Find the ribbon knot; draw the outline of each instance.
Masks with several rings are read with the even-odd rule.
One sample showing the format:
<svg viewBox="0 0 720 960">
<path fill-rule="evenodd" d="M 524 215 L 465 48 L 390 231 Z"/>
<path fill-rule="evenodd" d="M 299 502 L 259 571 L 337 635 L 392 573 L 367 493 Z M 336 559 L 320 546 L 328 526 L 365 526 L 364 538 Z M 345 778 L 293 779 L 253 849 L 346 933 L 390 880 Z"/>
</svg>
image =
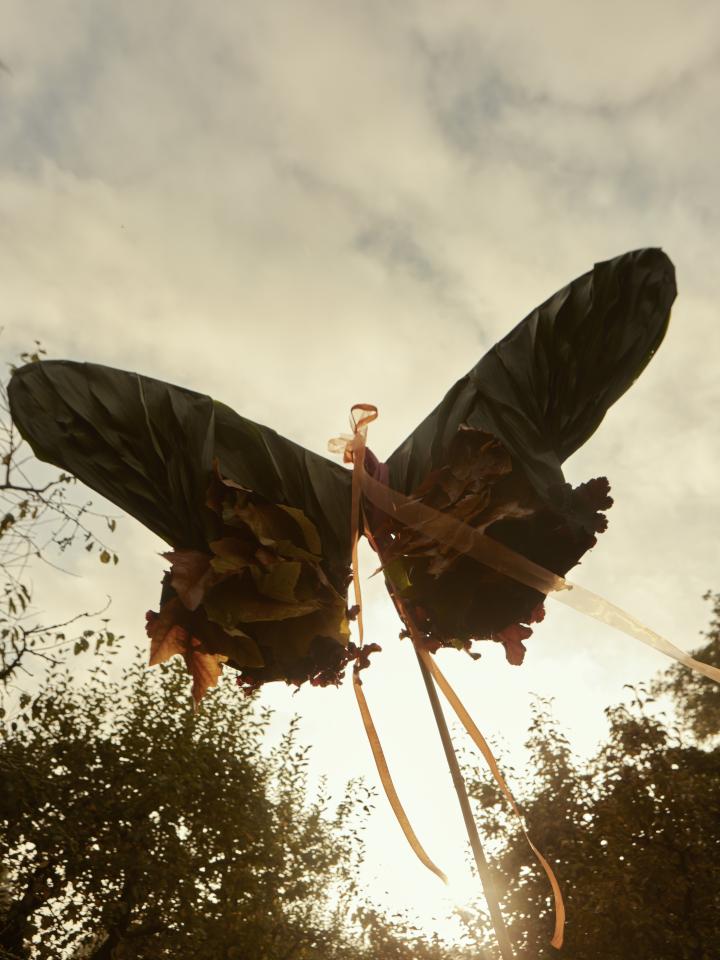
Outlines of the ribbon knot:
<svg viewBox="0 0 720 960">
<path fill-rule="evenodd" d="M 328 441 L 328 451 L 335 454 L 342 454 L 344 463 L 355 463 L 356 455 L 366 447 L 367 435 L 367 430 L 370 423 L 378 418 L 378 408 L 372 404 L 360 403 L 352 406 L 350 413 L 350 426 L 353 434 L 342 434 Z"/>
</svg>

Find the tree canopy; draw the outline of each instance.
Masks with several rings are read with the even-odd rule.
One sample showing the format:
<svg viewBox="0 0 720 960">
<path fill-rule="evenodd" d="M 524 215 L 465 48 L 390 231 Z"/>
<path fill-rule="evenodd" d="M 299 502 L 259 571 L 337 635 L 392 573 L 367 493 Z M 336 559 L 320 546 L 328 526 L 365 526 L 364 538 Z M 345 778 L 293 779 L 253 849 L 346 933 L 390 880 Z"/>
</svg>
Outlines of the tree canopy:
<svg viewBox="0 0 720 960">
<path fill-rule="evenodd" d="M 362 788 L 353 784 L 346 799 L 331 813 L 325 796 L 309 800 L 306 785 L 307 750 L 298 744 L 294 725 L 267 758 L 260 748 L 269 717 L 227 685 L 196 718 L 189 709 L 185 679 L 179 669 L 149 671 L 136 661 L 120 684 L 109 680 L 98 670 L 88 684 L 76 685 L 66 671 L 53 673 L 31 705 L 5 730 L 1 745 L 0 813 L 6 882 L 14 894 L 0 936 L 4 951 L 16 956 L 157 957 L 299 958 L 343 955 L 342 919 L 354 890 L 354 872 L 359 857 L 357 805 L 363 803 Z"/>
<path fill-rule="evenodd" d="M 312 792 L 308 786 L 308 748 L 299 742 L 296 720 L 270 752 L 262 747 L 270 716 L 229 683 L 222 684 L 197 715 L 190 708 L 186 678 L 179 665 L 149 670 L 137 658 L 120 681 L 110 680 L 101 662 L 84 683 L 75 682 L 68 670 L 52 670 L 38 694 L 13 719 L 7 718 L 0 736 L 0 861 L 3 866 L 3 903 L 0 909 L 0 958 L 109 960 L 212 957 L 245 960 L 362 960 L 382 955 L 390 960 L 438 960 L 445 955 L 438 940 L 424 938 L 401 917 L 390 918 L 363 900 L 358 887 L 358 868 L 363 856 L 361 826 L 370 809 L 370 793 L 360 782 L 351 782 L 341 802 L 333 808 L 323 788 Z"/>
</svg>

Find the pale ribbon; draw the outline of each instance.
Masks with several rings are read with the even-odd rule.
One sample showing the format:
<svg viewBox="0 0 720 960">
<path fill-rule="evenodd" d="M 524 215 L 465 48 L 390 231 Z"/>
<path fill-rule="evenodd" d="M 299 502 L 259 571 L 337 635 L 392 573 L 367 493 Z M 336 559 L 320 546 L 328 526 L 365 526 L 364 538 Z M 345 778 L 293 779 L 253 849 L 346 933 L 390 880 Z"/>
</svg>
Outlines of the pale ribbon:
<svg viewBox="0 0 720 960">
<path fill-rule="evenodd" d="M 544 594 L 552 594 L 555 599 L 648 645 L 688 667 L 715 681 L 720 683 L 720 669 L 695 659 L 628 613 L 600 596 L 555 574 L 465 523 L 389 488 L 363 472 L 362 479 L 363 493 L 371 503 L 400 522 L 457 551 L 468 555 L 497 571 Z"/>
</svg>

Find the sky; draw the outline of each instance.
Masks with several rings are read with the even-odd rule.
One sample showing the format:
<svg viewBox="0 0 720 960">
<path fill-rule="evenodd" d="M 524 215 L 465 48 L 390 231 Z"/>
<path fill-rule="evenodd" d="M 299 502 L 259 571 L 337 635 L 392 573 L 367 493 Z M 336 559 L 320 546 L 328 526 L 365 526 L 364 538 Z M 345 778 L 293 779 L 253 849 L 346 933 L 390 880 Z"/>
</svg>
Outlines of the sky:
<svg viewBox="0 0 720 960">
<path fill-rule="evenodd" d="M 720 155 L 717 92 L 720 75 L 720 6 L 707 2 L 472 2 L 279 0 L 275 3 L 108 0 L 0 0 L 0 345 L 7 360 L 37 337 L 51 355 L 130 369 L 206 392 L 320 454 L 346 426 L 350 404 L 364 400 L 380 407 L 369 441 L 382 460 L 491 345 L 549 295 L 598 261 L 641 246 L 661 246 L 676 264 L 679 294 L 665 343 L 635 386 L 616 404 L 594 437 L 565 466 L 571 483 L 607 473 L 615 496 L 608 531 L 571 577 L 625 608 L 686 650 L 696 645 L 710 613 L 701 595 L 720 586 L 718 559 L 720 440 L 714 413 L 720 406 L 717 243 Z M 499 645 L 488 645 L 478 664 L 446 651 L 440 663 L 487 736 L 521 766 L 532 695 L 550 697 L 578 752 L 589 753 L 605 730 L 602 709 L 665 665 L 660 655 L 551 601 L 521 669 L 508 666 Z M 401 796 L 429 853 L 458 880 L 453 897 L 469 894 L 461 820 L 417 669 L 378 577 L 366 583 L 367 640 L 384 645 L 364 685 Z M 113 598 L 111 616 L 129 643 L 143 642 L 144 611 L 157 604 L 163 544 L 129 518 L 115 536 L 121 563 L 111 570 L 84 556 L 71 561 L 71 577 L 39 568 L 34 575 L 48 609 L 70 614 Z M 313 749 L 313 777 L 327 776 L 334 790 L 355 774 L 378 782 L 349 684 L 337 690 L 267 688 L 262 698 L 277 709 L 278 728 L 298 711 Z M 382 798 L 378 798 L 368 834 L 366 874 L 382 904 L 415 910 L 425 924 L 449 902 L 436 880 L 414 861 Z M 364 552 L 365 575 L 375 567 Z"/>
</svg>

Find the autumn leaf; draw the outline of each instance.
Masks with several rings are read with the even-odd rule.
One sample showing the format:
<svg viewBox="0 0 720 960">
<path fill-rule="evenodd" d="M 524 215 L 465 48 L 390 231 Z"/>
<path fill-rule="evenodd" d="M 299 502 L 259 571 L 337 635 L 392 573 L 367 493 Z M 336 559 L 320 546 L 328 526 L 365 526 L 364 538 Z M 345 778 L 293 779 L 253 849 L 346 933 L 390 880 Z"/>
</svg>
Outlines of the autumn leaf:
<svg viewBox="0 0 720 960">
<path fill-rule="evenodd" d="M 211 557 L 202 551 L 183 549 L 165 553 L 163 557 L 172 563 L 170 583 L 185 607 L 191 610 L 195 610 L 201 602 L 208 586 L 212 582 L 213 570 L 210 563 Z"/>
<path fill-rule="evenodd" d="M 523 641 L 529 638 L 532 634 L 532 628 L 519 624 L 513 624 L 494 634 L 493 639 L 502 643 L 505 649 L 506 658 L 509 663 L 513 665 L 522 665 L 526 651 Z"/>
<path fill-rule="evenodd" d="M 312 612 L 322 606 L 322 599 L 318 597 L 302 601 L 285 602 L 260 595 L 251 578 L 233 577 L 218 584 L 211 589 L 205 599 L 203 605 L 209 618 L 226 629 L 234 626 L 261 621 L 272 621 L 298 618 Z"/>
<path fill-rule="evenodd" d="M 256 568 L 252 568 L 252 577 L 259 592 L 266 597 L 284 602 L 293 603 L 296 599 L 295 591 L 301 572 L 301 563 L 296 561 L 280 561 L 272 566 L 266 573 Z"/>
<path fill-rule="evenodd" d="M 193 678 L 192 693 L 195 710 L 197 710 L 202 699 L 209 688 L 216 686 L 222 671 L 222 664 L 227 660 L 227 656 L 204 653 L 201 648 L 201 643 L 196 637 L 192 637 L 189 649 L 185 655 L 186 668 Z"/>
<path fill-rule="evenodd" d="M 181 603 L 176 597 L 165 604 L 159 614 L 148 613 L 146 630 L 151 640 L 149 666 L 163 663 L 175 655 L 180 655 L 184 658 L 187 671 L 193 678 L 192 691 L 194 706 L 196 710 L 208 689 L 216 685 L 222 670 L 222 663 L 229 659 L 225 655 L 208 653 L 203 650 L 201 641 L 193 635 L 177 620 L 183 616 Z"/>
</svg>

